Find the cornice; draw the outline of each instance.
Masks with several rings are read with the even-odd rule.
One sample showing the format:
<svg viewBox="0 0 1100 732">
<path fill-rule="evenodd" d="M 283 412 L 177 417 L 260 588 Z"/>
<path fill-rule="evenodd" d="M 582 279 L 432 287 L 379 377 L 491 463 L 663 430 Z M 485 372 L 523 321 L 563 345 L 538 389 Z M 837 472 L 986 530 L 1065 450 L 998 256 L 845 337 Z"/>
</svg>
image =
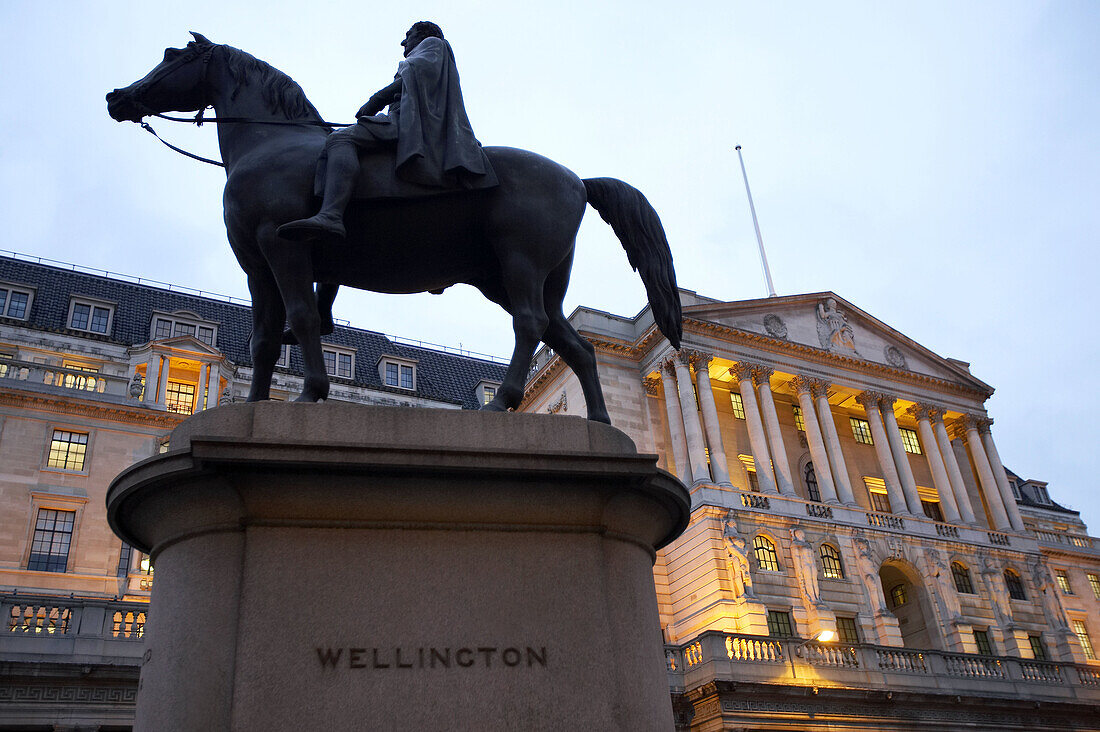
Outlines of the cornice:
<svg viewBox="0 0 1100 732">
<path fill-rule="evenodd" d="M 34 392 L 0 391 L 0 405 L 31 409 L 38 409 L 55 414 L 64 414 L 99 419 L 128 424 L 139 424 L 168 429 L 172 429 L 189 416 L 164 411 L 106 403 L 89 402 Z"/>
</svg>

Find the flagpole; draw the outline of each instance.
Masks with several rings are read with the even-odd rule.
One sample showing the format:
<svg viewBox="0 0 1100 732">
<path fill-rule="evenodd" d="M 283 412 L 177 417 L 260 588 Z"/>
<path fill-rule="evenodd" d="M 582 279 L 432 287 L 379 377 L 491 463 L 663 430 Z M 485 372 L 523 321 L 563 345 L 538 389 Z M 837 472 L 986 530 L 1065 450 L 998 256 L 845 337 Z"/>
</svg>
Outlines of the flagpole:
<svg viewBox="0 0 1100 732">
<path fill-rule="evenodd" d="M 768 290 L 769 297 L 775 297 L 777 296 L 774 288 L 761 234 L 748 180 L 740 145 L 736 145 L 735 149 L 738 153 L 739 158 L 744 180 L 753 222 L 758 243 L 760 256 Z"/>
</svg>

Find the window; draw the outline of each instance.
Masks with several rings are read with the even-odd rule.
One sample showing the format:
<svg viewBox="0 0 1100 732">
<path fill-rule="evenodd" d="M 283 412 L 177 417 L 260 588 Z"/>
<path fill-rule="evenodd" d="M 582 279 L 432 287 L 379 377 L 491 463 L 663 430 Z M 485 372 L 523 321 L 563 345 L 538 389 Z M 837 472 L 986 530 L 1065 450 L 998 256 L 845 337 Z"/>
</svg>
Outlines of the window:
<svg viewBox="0 0 1100 732">
<path fill-rule="evenodd" d="M 1100 599 L 1100 576 L 1093 574 L 1088 574 L 1087 576 L 1089 584 L 1093 592 L 1096 599 Z"/>
<path fill-rule="evenodd" d="M 922 454 L 917 432 L 911 429 L 903 428 L 899 428 L 900 434 L 905 452 L 918 455 Z"/>
<path fill-rule="evenodd" d="M 1086 627 L 1084 621 L 1076 619 L 1072 621 L 1074 631 L 1077 636 L 1083 651 L 1088 660 L 1096 660 L 1096 656 Z"/>
<path fill-rule="evenodd" d="M 921 503 L 924 514 L 929 518 L 938 522 L 943 522 L 944 518 L 939 501 L 922 500 Z"/>
<path fill-rule="evenodd" d="M 905 584 L 899 584 L 892 587 L 890 591 L 890 595 L 891 607 L 895 608 L 906 604 L 907 600 L 907 590 Z"/>
<path fill-rule="evenodd" d="M 196 389 L 196 385 L 182 382 L 169 381 L 167 385 L 166 394 L 166 407 L 168 411 L 179 414 L 192 414 L 194 410 Z"/>
<path fill-rule="evenodd" d="M 334 348 L 324 347 L 323 354 L 326 371 L 330 376 L 347 379 L 352 379 L 354 375 L 354 360 L 352 352 L 340 350 Z"/>
<path fill-rule="evenodd" d="M 860 643 L 858 628 L 855 618 L 849 617 L 836 617 L 838 637 L 841 643 L 850 644 L 856 644 Z"/>
<path fill-rule="evenodd" d="M 172 337 L 194 337 L 205 344 L 214 347 L 217 335 L 217 324 L 202 319 L 198 314 L 189 311 L 182 310 L 169 314 L 155 313 L 152 324 L 152 339 L 157 340 Z"/>
<path fill-rule="evenodd" d="M 125 577 L 129 574 L 132 555 L 132 548 L 129 544 L 124 542 L 122 545 L 116 573 L 118 577 Z"/>
<path fill-rule="evenodd" d="M 1029 635 L 1028 639 L 1033 656 L 1036 660 L 1047 660 L 1047 655 L 1040 635 Z"/>
<path fill-rule="evenodd" d="M 199 326 L 197 332 L 197 339 L 213 347 L 214 343 L 214 329 L 206 326 Z"/>
<path fill-rule="evenodd" d="M 817 502 L 821 501 L 820 493 L 814 465 L 812 462 L 808 462 L 804 470 L 804 480 L 809 500 Z"/>
<path fill-rule="evenodd" d="M 167 338 L 171 336 L 173 323 L 169 320 L 161 318 L 157 318 L 155 321 L 155 325 L 154 338 L 157 339 Z"/>
<path fill-rule="evenodd" d="M 114 307 L 89 301 L 75 300 L 70 304 L 69 327 L 76 330 L 81 330 L 96 333 L 105 334 L 109 333 L 111 317 Z"/>
<path fill-rule="evenodd" d="M 488 404 L 495 398 L 496 394 L 496 387 L 487 386 L 483 388 L 482 399 L 482 404 Z"/>
<path fill-rule="evenodd" d="M 823 576 L 827 578 L 838 579 L 842 579 L 844 576 L 841 557 L 838 550 L 834 547 L 828 544 L 823 544 L 820 548 L 820 554 L 823 572 Z"/>
<path fill-rule="evenodd" d="M 850 422 L 854 438 L 857 443 L 872 445 L 874 444 L 870 430 L 869 423 L 865 420 L 854 418 L 850 418 Z"/>
<path fill-rule="evenodd" d="M 412 390 L 415 386 L 414 366 L 390 361 L 384 363 L 384 383 L 388 386 Z"/>
<path fill-rule="evenodd" d="M 88 442 L 88 434 L 65 430 L 55 429 L 51 441 L 47 463 L 48 467 L 80 471 L 84 469 L 85 459 Z"/>
<path fill-rule="evenodd" d="M 1051 501 L 1046 487 L 1041 485 L 1035 485 L 1033 486 L 1037 503 L 1044 505 L 1051 505 Z"/>
<path fill-rule="evenodd" d="M 1056 570 L 1055 573 L 1057 583 L 1064 594 L 1073 595 L 1074 593 L 1069 582 L 1068 576 L 1064 570 Z"/>
<path fill-rule="evenodd" d="M 795 425 L 798 430 L 804 432 L 806 431 L 806 427 L 802 411 L 800 405 L 792 405 L 792 409 Z"/>
<path fill-rule="evenodd" d="M 729 393 L 731 406 L 735 418 L 742 420 L 746 420 L 744 406 L 741 393 L 732 391 Z"/>
<path fill-rule="evenodd" d="M 751 492 L 760 492 L 759 480 L 757 474 L 755 470 L 747 472 L 748 479 Z"/>
<path fill-rule="evenodd" d="M 774 544 L 766 537 L 762 535 L 758 535 L 753 541 L 754 554 L 759 566 L 761 570 L 776 571 L 780 571 L 778 559 Z"/>
<path fill-rule="evenodd" d="M 289 367 L 290 361 L 290 345 L 282 345 L 279 358 L 276 362 L 276 366 L 285 368 Z"/>
<path fill-rule="evenodd" d="M 1027 598 L 1020 576 L 1011 569 L 1004 570 L 1004 579 L 1010 598 L 1018 600 L 1026 600 Z"/>
<path fill-rule="evenodd" d="M 4 378 L 8 376 L 9 366 L 5 361 L 10 361 L 14 360 L 13 354 L 7 353 L 0 353 L 0 378 Z"/>
<path fill-rule="evenodd" d="M 952 562 L 951 566 L 951 570 L 957 592 L 965 594 L 975 594 L 969 572 L 965 566 L 958 562 Z"/>
<path fill-rule="evenodd" d="M 992 645 L 987 630 L 974 629 L 973 632 L 975 642 L 979 655 L 991 656 L 994 655 Z"/>
<path fill-rule="evenodd" d="M 891 507 L 884 479 L 864 476 L 864 482 L 867 488 L 872 510 L 887 513 L 891 512 Z"/>
<path fill-rule="evenodd" d="M 0 316 L 21 320 L 26 319 L 33 293 L 29 290 L 16 289 L 7 285 L 0 285 Z"/>
<path fill-rule="evenodd" d="M 790 637 L 794 636 L 794 628 L 789 612 L 783 611 L 767 610 L 767 623 L 770 636 L 783 637 Z"/>
<path fill-rule="evenodd" d="M 39 571 L 60 572 L 66 571 L 76 512 L 41 508 L 38 512 L 27 569 Z"/>
<path fill-rule="evenodd" d="M 194 336 L 196 332 L 196 325 L 190 323 L 176 322 L 174 326 L 173 333 L 173 337 L 186 336 Z"/>
</svg>

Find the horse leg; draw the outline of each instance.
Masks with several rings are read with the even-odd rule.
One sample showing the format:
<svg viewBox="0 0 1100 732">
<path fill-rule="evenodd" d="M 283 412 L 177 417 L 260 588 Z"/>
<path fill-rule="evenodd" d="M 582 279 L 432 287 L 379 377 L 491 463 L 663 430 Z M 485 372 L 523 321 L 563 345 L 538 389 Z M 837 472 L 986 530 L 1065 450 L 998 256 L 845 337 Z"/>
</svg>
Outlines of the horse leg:
<svg viewBox="0 0 1100 732">
<path fill-rule="evenodd" d="M 301 349 L 304 368 L 304 380 L 302 394 L 294 401 L 313 402 L 324 400 L 328 396 L 329 382 L 323 359 L 320 337 L 321 322 L 313 289 L 311 253 L 309 246 L 284 240 L 275 235 L 274 226 L 270 226 L 262 240 L 262 249 L 270 265 L 285 308 L 285 318 Z"/>
<path fill-rule="evenodd" d="M 533 355 L 548 325 L 548 320 L 543 304 L 543 286 L 545 280 L 527 258 L 513 254 L 502 264 L 501 279 L 507 302 L 506 310 L 512 315 L 515 338 L 514 350 L 502 384 L 495 399 L 483 408 L 489 411 L 504 411 L 518 407 L 524 395 L 524 385 Z"/>
<path fill-rule="evenodd" d="M 316 287 L 316 295 L 317 307 L 320 318 L 320 336 L 328 335 L 334 332 L 334 322 L 332 312 L 333 305 L 338 292 L 339 286 L 334 284 L 318 283 Z M 282 344 L 298 345 L 298 341 L 288 327 L 282 334 Z"/>
<path fill-rule="evenodd" d="M 609 424 L 611 423 L 606 407 L 598 374 L 594 348 L 588 341 L 581 337 L 568 321 L 562 310 L 562 304 L 568 283 L 573 258 L 571 254 L 549 274 L 544 289 L 544 296 L 548 325 L 543 337 L 548 346 L 554 349 L 577 376 L 586 402 L 588 419 Z"/>
<path fill-rule="evenodd" d="M 250 389 L 247 401 L 251 402 L 269 399 L 270 385 L 274 367 L 281 353 L 281 339 L 280 335 L 285 317 L 285 313 L 277 284 L 269 270 L 249 272 L 247 276 L 248 285 L 252 300 L 253 327 L 249 345 L 253 363 L 253 372 Z"/>
</svg>

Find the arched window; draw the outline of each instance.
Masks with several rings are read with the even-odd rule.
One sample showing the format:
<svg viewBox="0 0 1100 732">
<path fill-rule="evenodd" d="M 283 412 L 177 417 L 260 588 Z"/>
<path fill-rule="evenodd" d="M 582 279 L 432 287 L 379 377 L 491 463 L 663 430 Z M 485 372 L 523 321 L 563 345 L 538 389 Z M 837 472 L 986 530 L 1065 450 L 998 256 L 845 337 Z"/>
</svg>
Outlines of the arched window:
<svg viewBox="0 0 1100 732">
<path fill-rule="evenodd" d="M 959 593 L 974 594 L 973 587 L 968 569 L 959 562 L 952 562 L 951 569 L 956 589 Z"/>
<path fill-rule="evenodd" d="M 762 535 L 758 535 L 753 541 L 754 553 L 759 566 L 762 570 L 779 571 L 780 568 L 777 555 L 774 544 L 766 537 Z"/>
<path fill-rule="evenodd" d="M 1009 594 L 1012 599 L 1023 600 L 1027 599 L 1023 584 L 1019 575 L 1014 571 L 1007 568 L 1004 572 L 1004 578 Z"/>
<path fill-rule="evenodd" d="M 844 575 L 841 557 L 838 550 L 834 547 L 828 544 L 822 544 L 820 548 L 820 556 L 822 564 L 823 576 L 827 578 L 842 579 Z"/>
<path fill-rule="evenodd" d="M 806 487 L 808 497 L 811 501 L 820 502 L 821 500 L 814 464 L 811 462 L 807 462 L 804 472 L 804 480 Z"/>
<path fill-rule="evenodd" d="M 890 589 L 890 596 L 891 606 L 895 608 L 906 604 L 907 600 L 907 593 L 905 584 L 897 584 Z"/>
</svg>

